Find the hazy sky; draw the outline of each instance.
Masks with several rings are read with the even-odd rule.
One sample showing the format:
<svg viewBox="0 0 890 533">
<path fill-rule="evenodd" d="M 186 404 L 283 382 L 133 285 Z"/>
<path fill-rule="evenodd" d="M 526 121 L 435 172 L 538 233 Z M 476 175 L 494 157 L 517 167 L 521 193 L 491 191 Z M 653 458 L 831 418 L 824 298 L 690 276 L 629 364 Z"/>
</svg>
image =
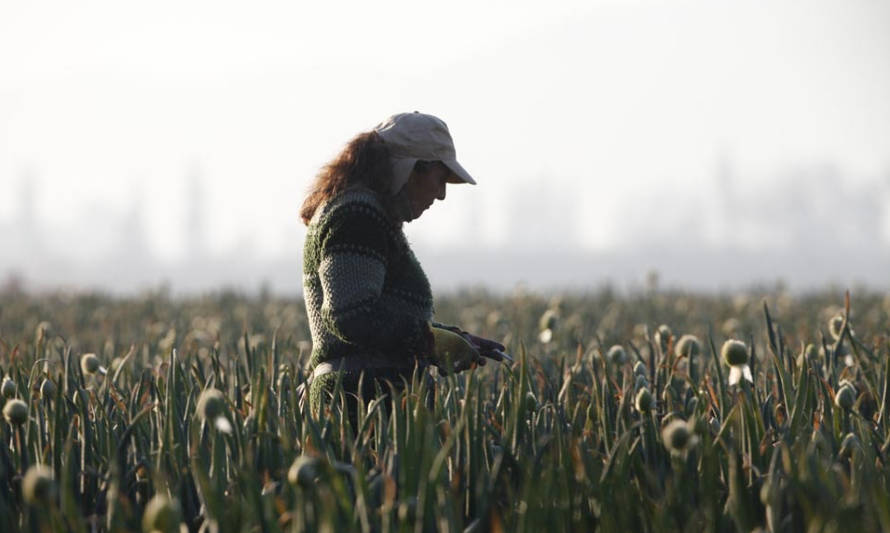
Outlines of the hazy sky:
<svg viewBox="0 0 890 533">
<path fill-rule="evenodd" d="M 725 162 L 749 189 L 797 166 L 835 164 L 843 181 L 879 180 L 890 172 L 890 4 L 884 1 L 840 1 L 502 2 L 259 2 L 183 1 L 0 2 L 0 221 L 16 215 L 15 195 L 24 178 L 37 184 L 39 215 L 61 229 L 89 214 L 100 227 L 103 218 L 128 211 L 140 197 L 151 244 L 171 259 L 183 254 L 188 172 L 198 172 L 206 195 L 208 246 L 220 251 L 252 238 L 263 255 L 302 247 L 297 211 L 312 175 L 352 136 L 395 112 L 417 110 L 440 115 L 450 126 L 462 164 L 477 178 L 479 186 L 450 187 L 448 200 L 408 227 L 410 236 L 421 244 L 459 247 L 468 241 L 494 246 L 506 245 L 512 220 L 535 216 L 534 212 L 505 212 L 503 200 L 517 194 L 547 198 L 576 214 L 574 242 L 590 250 L 621 246 L 623 218 L 647 218 L 650 213 L 633 213 L 635 199 L 650 200 L 667 190 L 689 191 L 690 206 L 710 202 L 708 184 Z"/>
</svg>

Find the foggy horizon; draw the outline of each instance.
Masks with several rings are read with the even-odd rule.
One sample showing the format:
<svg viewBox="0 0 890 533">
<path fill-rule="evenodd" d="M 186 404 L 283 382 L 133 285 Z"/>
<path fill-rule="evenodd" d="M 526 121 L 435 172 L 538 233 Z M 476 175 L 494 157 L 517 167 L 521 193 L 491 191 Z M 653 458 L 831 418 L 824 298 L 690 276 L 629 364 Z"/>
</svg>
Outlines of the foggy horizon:
<svg viewBox="0 0 890 533">
<path fill-rule="evenodd" d="M 558 192 L 528 184 L 511 190 L 499 207 L 502 217 L 486 220 L 467 187 L 470 217 L 450 223 L 444 246 L 421 231 L 429 215 L 404 226 L 437 292 L 481 285 L 500 292 L 521 285 L 536 289 L 588 290 L 608 285 L 623 289 L 643 287 L 654 272 L 665 287 L 703 291 L 731 290 L 781 282 L 797 291 L 814 290 L 830 284 L 885 289 L 890 286 L 890 171 L 883 177 L 843 184 L 842 169 L 826 162 L 779 172 L 768 185 L 748 183 L 736 174 L 730 161 L 723 159 L 716 163 L 712 179 L 693 190 L 666 187 L 656 195 L 639 198 L 617 197 L 596 199 L 622 206 L 610 232 L 621 240 L 595 249 L 583 243 L 585 201 L 567 203 Z M 259 251 L 256 237 L 246 228 L 234 245 L 214 249 L 208 245 L 208 214 L 214 211 L 205 189 L 212 187 L 212 179 L 193 164 L 183 169 L 184 206 L 174 230 L 185 246 L 175 255 L 165 257 L 148 238 L 155 231 L 145 196 L 134 196 L 127 204 L 72 213 L 71 223 L 63 227 L 46 220 L 39 209 L 40 179 L 21 178 L 15 212 L 0 219 L 0 279 L 7 285 L 19 284 L 27 290 L 88 289 L 127 295 L 164 286 L 179 294 L 194 294 L 228 288 L 250 292 L 266 288 L 281 294 L 300 294 L 303 227 L 295 216 L 292 224 L 278 228 L 277 252 Z M 470 235 L 500 234 L 497 239 L 460 240 Z M 440 214 L 448 199 L 431 210 Z"/>
</svg>

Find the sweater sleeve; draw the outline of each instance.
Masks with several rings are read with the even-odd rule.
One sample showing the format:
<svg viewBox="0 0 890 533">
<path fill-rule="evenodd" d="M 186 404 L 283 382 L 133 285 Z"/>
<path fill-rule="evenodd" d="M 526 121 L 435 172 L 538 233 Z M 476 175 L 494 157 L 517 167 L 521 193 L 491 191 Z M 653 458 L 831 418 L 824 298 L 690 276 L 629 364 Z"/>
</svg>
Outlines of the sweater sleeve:
<svg viewBox="0 0 890 533">
<path fill-rule="evenodd" d="M 321 253 L 319 271 L 323 296 L 321 315 L 326 328 L 343 341 L 397 357 L 426 356 L 432 347 L 432 334 L 426 321 L 399 309 L 384 297 L 389 242 L 388 235 L 391 230 L 383 214 L 368 206 L 354 204 L 332 213 L 321 234 Z"/>
</svg>

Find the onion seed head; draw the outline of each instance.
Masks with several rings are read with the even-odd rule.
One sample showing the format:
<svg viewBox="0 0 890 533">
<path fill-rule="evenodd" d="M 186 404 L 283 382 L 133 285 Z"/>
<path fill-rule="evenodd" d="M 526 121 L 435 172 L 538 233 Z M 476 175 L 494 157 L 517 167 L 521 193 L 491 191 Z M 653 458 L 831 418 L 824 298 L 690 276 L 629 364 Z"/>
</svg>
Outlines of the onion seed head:
<svg viewBox="0 0 890 533">
<path fill-rule="evenodd" d="M 647 413 L 652 410 L 654 403 L 654 399 L 648 388 L 642 387 L 638 392 L 635 398 L 635 405 L 637 410 L 642 413 Z"/>
<path fill-rule="evenodd" d="M 292 387 L 292 382 L 289 373 L 283 373 L 279 375 L 278 382 L 278 391 L 283 394 L 289 394 Z"/>
<path fill-rule="evenodd" d="M 285 364 L 280 364 L 278 371 L 279 374 L 277 383 L 279 392 L 287 395 L 292 387 L 292 382 L 290 374 L 290 370 L 289 366 Z"/>
<path fill-rule="evenodd" d="M 607 357 L 610 362 L 617 365 L 621 365 L 625 363 L 627 359 L 626 353 L 624 349 L 621 345 L 613 345 L 607 353 Z"/>
<path fill-rule="evenodd" d="M 55 501 L 56 488 L 52 470 L 48 466 L 38 464 L 30 467 L 27 471 L 22 482 L 22 493 L 24 501 L 32 505 L 49 505 Z"/>
<path fill-rule="evenodd" d="M 10 399 L 3 408 L 3 416 L 8 423 L 15 426 L 20 426 L 26 422 L 28 418 L 28 406 L 22 399 Z"/>
<path fill-rule="evenodd" d="M 56 394 L 57 388 L 54 382 L 50 378 L 45 378 L 41 384 L 40 391 L 41 397 L 50 399 L 55 398 Z"/>
<path fill-rule="evenodd" d="M 526 393 L 524 405 L 525 409 L 530 413 L 536 412 L 538 405 L 538 401 L 536 397 L 533 392 L 530 391 Z"/>
<path fill-rule="evenodd" d="M 841 335 L 844 322 L 844 317 L 841 315 L 837 315 L 829 320 L 829 329 L 830 333 L 834 339 L 838 339 Z"/>
<path fill-rule="evenodd" d="M 313 486 L 320 473 L 321 462 L 318 458 L 306 455 L 301 455 L 295 459 L 288 472 L 288 481 L 293 485 L 300 485 L 307 488 Z"/>
<path fill-rule="evenodd" d="M 157 493 L 149 502 L 145 509 L 142 522 L 143 530 L 147 533 L 159 532 L 164 533 L 169 533 L 178 532 L 180 528 L 181 518 L 181 509 L 178 501 L 163 494 Z"/>
<path fill-rule="evenodd" d="M 747 347 L 743 342 L 736 340 L 728 340 L 722 345 L 721 354 L 726 364 L 730 366 L 735 366 L 746 365 L 748 361 L 748 352 Z"/>
<path fill-rule="evenodd" d="M 846 411 L 851 410 L 856 400 L 857 392 L 854 386 L 849 383 L 844 383 L 840 388 L 835 396 L 835 404 Z"/>
<path fill-rule="evenodd" d="M 542 315 L 539 320 L 539 331 L 549 330 L 553 330 L 556 328 L 559 318 L 559 314 L 556 310 L 551 308 L 546 310 Z"/>
<path fill-rule="evenodd" d="M 686 334 L 679 339 L 675 347 L 675 354 L 679 357 L 695 357 L 701 353 L 701 344 L 699 340 L 696 336 L 690 334 Z"/>
<path fill-rule="evenodd" d="M 7 398 L 11 398 L 15 395 L 17 387 L 15 383 L 9 376 L 5 376 L 0 387 L 0 392 L 3 396 Z"/>
<path fill-rule="evenodd" d="M 808 365 L 812 365 L 817 364 L 820 356 L 819 351 L 815 344 L 809 343 L 811 344 L 807 344 L 803 351 L 798 355 L 797 359 L 797 363 L 798 367 L 803 366 L 805 359 Z"/>
<path fill-rule="evenodd" d="M 658 327 L 655 335 L 655 339 L 661 348 L 662 352 L 666 352 L 670 341 L 673 335 L 670 327 L 665 324 L 663 324 Z"/>
<path fill-rule="evenodd" d="M 42 321 L 35 327 L 35 344 L 39 344 L 43 342 L 53 334 L 53 329 L 51 324 L 47 321 Z"/>
<path fill-rule="evenodd" d="M 860 441 L 856 435 L 852 433 L 848 433 L 842 441 L 839 451 L 839 456 L 849 457 L 853 455 L 854 453 L 862 451 L 862 446 Z"/>
<path fill-rule="evenodd" d="M 104 370 L 98 357 L 93 353 L 86 353 L 81 358 L 80 362 L 82 370 L 84 374 L 92 375 L 99 372 L 104 374 Z"/>
<path fill-rule="evenodd" d="M 670 451 L 675 452 L 683 452 L 690 442 L 691 435 L 688 427 L 685 421 L 679 419 L 675 419 L 662 429 L 662 436 L 665 447 Z"/>
<path fill-rule="evenodd" d="M 214 388 L 208 388 L 202 392 L 197 403 L 197 413 L 205 420 L 214 421 L 224 413 L 226 405 L 225 399 L 220 391 Z"/>
</svg>

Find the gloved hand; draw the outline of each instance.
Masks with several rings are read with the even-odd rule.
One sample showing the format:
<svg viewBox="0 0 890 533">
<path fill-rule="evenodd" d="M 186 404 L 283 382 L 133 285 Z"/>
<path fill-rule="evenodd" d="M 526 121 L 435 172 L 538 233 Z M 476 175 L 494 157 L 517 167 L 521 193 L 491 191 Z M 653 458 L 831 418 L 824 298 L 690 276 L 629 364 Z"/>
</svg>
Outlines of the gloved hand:
<svg viewBox="0 0 890 533">
<path fill-rule="evenodd" d="M 505 346 L 495 341 L 474 335 L 455 326 L 444 325 L 433 322 L 432 327 L 446 330 L 460 335 L 466 340 L 479 352 L 482 357 L 479 362 L 480 366 L 485 364 L 485 358 L 490 358 L 499 361 L 503 359 L 499 353 L 505 351 Z"/>
<path fill-rule="evenodd" d="M 505 351 L 505 346 L 498 342 L 471 334 L 467 332 L 461 332 L 461 335 L 471 343 L 480 353 L 484 357 L 490 358 L 499 361 L 503 358 L 497 353 Z"/>
<path fill-rule="evenodd" d="M 433 354 L 436 366 L 440 368 L 440 373 L 447 372 L 449 362 L 454 372 L 459 372 L 467 369 L 475 364 L 484 365 L 484 360 L 477 349 L 461 335 L 455 332 L 433 326 L 431 330 L 434 338 Z"/>
</svg>

